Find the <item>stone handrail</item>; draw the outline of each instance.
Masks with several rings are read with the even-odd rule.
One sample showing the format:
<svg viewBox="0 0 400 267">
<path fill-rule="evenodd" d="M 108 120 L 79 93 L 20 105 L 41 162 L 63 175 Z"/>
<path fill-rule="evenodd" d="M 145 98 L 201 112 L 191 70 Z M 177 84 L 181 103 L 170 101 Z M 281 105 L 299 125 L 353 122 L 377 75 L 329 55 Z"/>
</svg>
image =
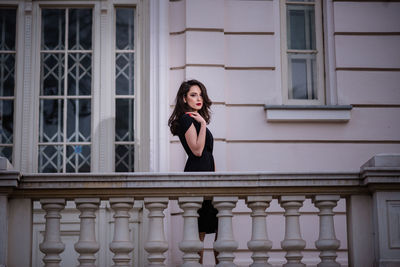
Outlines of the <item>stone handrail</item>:
<svg viewBox="0 0 400 267">
<path fill-rule="evenodd" d="M 234 252 L 237 246 L 232 234 L 232 211 L 239 199 L 244 199 L 247 205 L 252 211 L 252 236 L 248 243 L 249 250 L 253 252 L 253 266 L 270 266 L 268 262 L 268 251 L 272 248 L 266 232 L 266 211 L 272 199 L 276 199 L 285 211 L 285 238 L 281 243 L 281 247 L 286 253 L 287 266 L 303 266 L 301 251 L 305 248 L 305 243 L 301 236 L 299 225 L 299 210 L 306 198 L 310 198 L 319 212 L 320 223 L 319 238 L 314 244 L 320 252 L 321 263 L 317 266 L 340 266 L 335 260 L 339 243 L 335 236 L 333 210 L 340 198 L 346 198 L 348 218 L 349 266 L 380 266 L 380 262 L 400 262 L 398 258 L 383 259 L 382 253 L 374 253 L 373 249 L 393 249 L 384 247 L 385 240 L 378 240 L 379 246 L 365 246 L 364 240 L 358 240 L 359 225 L 371 214 L 378 214 L 376 210 L 389 199 L 393 204 L 394 219 L 400 212 L 396 203 L 400 202 L 400 155 L 378 155 L 362 166 L 360 172 L 298 172 L 294 173 L 262 172 L 175 173 L 128 173 L 44 174 L 21 173 L 9 169 L 9 164 L 0 171 L 0 206 L 5 208 L 0 211 L 0 234 L 7 234 L 7 199 L 22 199 L 39 200 L 43 209 L 46 213 L 46 231 L 40 249 L 45 255 L 43 261 L 46 267 L 59 266 L 61 259 L 59 255 L 64 249 L 60 236 L 60 213 L 64 208 L 67 200 L 73 200 L 80 212 L 81 228 L 79 240 L 74 249 L 80 254 L 78 260 L 82 266 L 95 266 L 95 254 L 99 248 L 94 231 L 95 212 L 99 206 L 100 200 L 108 200 L 114 213 L 115 224 L 113 241 L 108 247 L 114 254 L 114 266 L 127 266 L 130 261 L 129 254 L 133 248 L 130 240 L 126 238 L 128 231 L 128 212 L 133 206 L 134 201 L 143 199 L 145 207 L 149 212 L 149 234 L 144 247 L 148 254 L 147 261 L 149 266 L 165 266 L 164 252 L 169 248 L 163 231 L 164 211 L 168 205 L 168 200 L 177 200 L 183 212 L 184 221 L 183 240 L 180 244 L 180 248 L 184 253 L 182 266 L 199 266 L 198 252 L 202 244 L 198 238 L 196 212 L 203 199 L 211 199 L 218 211 L 219 229 L 225 229 L 219 233 L 214 247 L 219 253 L 220 266 L 234 266 Z M 391 215 L 386 219 L 376 218 L 375 226 L 362 226 L 363 230 L 374 232 L 389 231 L 381 228 L 387 226 Z M 3 239 L 0 243 L 0 266 L 7 263 L 7 250 L 10 240 Z M 365 214 L 361 216 L 357 213 L 360 209 L 365 210 Z M 394 250 L 399 239 L 393 241 Z"/>
</svg>

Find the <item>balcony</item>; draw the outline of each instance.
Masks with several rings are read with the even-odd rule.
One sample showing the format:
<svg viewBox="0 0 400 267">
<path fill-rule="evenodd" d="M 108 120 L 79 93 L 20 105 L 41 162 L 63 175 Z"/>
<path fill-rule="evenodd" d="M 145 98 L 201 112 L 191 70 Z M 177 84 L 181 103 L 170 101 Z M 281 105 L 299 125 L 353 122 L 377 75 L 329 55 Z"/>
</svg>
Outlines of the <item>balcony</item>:
<svg viewBox="0 0 400 267">
<path fill-rule="evenodd" d="M 348 173 L 273 173 L 269 172 L 245 173 L 146 173 L 100 174 L 96 173 L 80 174 L 24 174 L 11 170 L 3 158 L 0 163 L 0 266 L 37 266 L 37 262 L 46 267 L 69 266 L 65 260 L 75 262 L 80 266 L 109 266 L 108 261 L 117 266 L 200 266 L 198 252 L 204 248 L 197 231 L 197 211 L 204 199 L 211 199 L 218 212 L 219 229 L 217 240 L 211 244 L 218 253 L 219 266 L 309 266 L 340 266 L 336 255 L 342 253 L 335 229 L 335 208 L 340 201 L 345 203 L 347 246 L 344 265 L 365 267 L 370 266 L 393 266 L 400 263 L 400 226 L 398 220 L 400 213 L 400 155 L 377 155 L 360 168 L 360 172 Z M 315 217 L 318 226 L 315 230 L 317 239 L 306 247 L 299 222 L 303 216 L 300 209 L 306 201 L 316 210 Z M 77 227 L 73 232 L 78 236 L 68 254 L 63 254 L 66 249 L 62 239 L 62 217 L 67 209 L 76 210 Z M 243 236 L 233 230 L 234 209 L 240 201 L 249 208 L 249 240 L 236 240 L 234 236 Z M 169 231 L 165 224 L 165 214 L 175 202 L 181 211 L 177 213 L 182 223 L 182 227 L 175 226 L 182 238 L 177 244 L 171 244 Z M 271 229 L 269 207 L 274 202 L 282 209 L 282 224 L 278 225 L 279 229 Z M 237 258 L 238 248 L 241 243 L 246 244 L 250 256 L 240 263 Z M 303 257 L 310 246 L 320 255 L 309 262 Z M 271 241 L 268 233 L 281 230 L 284 236 L 279 242 Z M 106 224 L 110 226 L 110 242 L 100 237 L 99 229 L 107 229 Z M 277 247 L 283 252 L 281 259 L 271 260 L 270 255 L 276 253 Z M 109 218 L 100 211 L 108 208 L 113 218 Z M 170 253 L 174 247 L 179 247 L 180 253 Z M 172 261 L 166 258 L 180 255 L 178 260 Z"/>
</svg>

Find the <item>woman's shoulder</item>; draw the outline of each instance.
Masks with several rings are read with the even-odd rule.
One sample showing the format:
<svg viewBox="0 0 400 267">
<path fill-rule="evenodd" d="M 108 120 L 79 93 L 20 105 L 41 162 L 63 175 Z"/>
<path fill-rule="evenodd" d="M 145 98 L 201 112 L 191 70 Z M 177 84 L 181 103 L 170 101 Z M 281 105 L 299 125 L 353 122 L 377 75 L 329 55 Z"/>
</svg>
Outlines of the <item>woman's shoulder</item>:
<svg viewBox="0 0 400 267">
<path fill-rule="evenodd" d="M 182 114 L 179 119 L 179 121 L 186 122 L 192 122 L 194 120 L 190 115 L 185 113 L 186 114 Z"/>
<path fill-rule="evenodd" d="M 181 134 L 185 134 L 188 129 L 191 125 L 193 123 L 194 119 L 187 114 L 183 114 L 179 119 L 179 126 Z"/>
</svg>

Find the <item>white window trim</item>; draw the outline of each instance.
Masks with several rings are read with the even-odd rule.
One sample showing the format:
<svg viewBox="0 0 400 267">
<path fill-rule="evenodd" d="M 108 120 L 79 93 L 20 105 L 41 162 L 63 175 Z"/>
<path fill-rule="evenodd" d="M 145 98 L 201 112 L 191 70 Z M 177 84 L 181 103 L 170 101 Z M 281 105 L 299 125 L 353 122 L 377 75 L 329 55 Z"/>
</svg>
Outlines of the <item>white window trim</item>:
<svg viewBox="0 0 400 267">
<path fill-rule="evenodd" d="M 286 0 L 280 0 L 280 25 L 281 29 L 280 33 L 281 39 L 281 56 L 282 90 L 282 99 L 284 104 L 293 105 L 324 105 L 325 103 L 324 62 L 323 44 L 323 40 L 322 33 L 323 35 L 322 22 L 322 13 L 321 0 L 315 0 L 315 17 L 316 21 L 315 25 L 316 33 L 316 50 L 318 51 L 317 56 L 317 92 L 318 99 L 314 100 L 289 99 L 288 94 L 288 82 L 290 74 L 288 69 L 287 42 L 287 35 Z"/>
<path fill-rule="evenodd" d="M 95 9 L 93 34 L 95 34 L 93 61 L 93 83 L 92 106 L 93 115 L 92 122 L 98 129 L 92 129 L 92 147 L 91 172 L 113 172 L 114 160 L 114 105 L 107 104 L 107 96 L 111 97 L 115 93 L 109 89 L 114 87 L 112 79 L 102 79 L 103 73 L 110 68 L 98 68 L 101 56 L 107 57 L 101 61 L 112 63 L 111 54 L 105 54 L 99 51 L 100 43 L 109 38 L 112 25 L 110 21 L 115 5 L 124 6 L 136 6 L 137 33 L 135 74 L 136 98 L 135 112 L 136 124 L 135 143 L 139 149 L 135 149 L 135 157 L 138 161 L 134 171 L 168 171 L 169 166 L 168 127 L 167 123 L 169 111 L 168 102 L 168 43 L 169 39 L 168 20 L 169 2 L 156 0 L 122 0 L 92 1 L 88 0 L 70 1 L 46 0 L 30 2 L 23 0 L 9 0 L 1 4 L 18 5 L 17 53 L 16 88 L 14 161 L 16 169 L 26 173 L 37 173 L 38 151 L 39 84 L 38 65 L 40 61 L 38 54 L 40 46 L 40 30 L 38 13 L 40 5 L 53 6 L 91 6 Z M 100 49 L 113 49 L 110 42 L 106 47 L 103 43 Z M 100 101 L 99 90 L 103 94 Z M 96 12 L 101 13 L 99 18 Z"/>
</svg>

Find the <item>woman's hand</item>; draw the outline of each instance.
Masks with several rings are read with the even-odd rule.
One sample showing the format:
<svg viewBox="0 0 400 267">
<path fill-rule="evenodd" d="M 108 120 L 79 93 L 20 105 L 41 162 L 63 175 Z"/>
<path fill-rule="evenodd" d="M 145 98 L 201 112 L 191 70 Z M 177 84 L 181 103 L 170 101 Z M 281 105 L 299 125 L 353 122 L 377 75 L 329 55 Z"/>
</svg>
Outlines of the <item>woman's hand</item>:
<svg viewBox="0 0 400 267">
<path fill-rule="evenodd" d="M 205 125 L 206 123 L 206 121 L 204 119 L 199 113 L 195 112 L 188 112 L 184 113 L 187 114 L 193 118 L 198 122 Z"/>
</svg>

